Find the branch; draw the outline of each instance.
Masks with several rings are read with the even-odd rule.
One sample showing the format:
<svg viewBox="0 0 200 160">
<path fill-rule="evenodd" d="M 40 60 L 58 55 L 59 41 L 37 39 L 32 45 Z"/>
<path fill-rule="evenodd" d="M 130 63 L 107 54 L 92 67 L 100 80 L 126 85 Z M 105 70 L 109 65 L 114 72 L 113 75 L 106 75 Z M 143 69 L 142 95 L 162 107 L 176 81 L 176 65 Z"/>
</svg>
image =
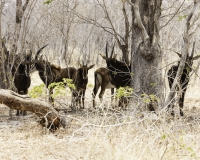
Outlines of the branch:
<svg viewBox="0 0 200 160">
<path fill-rule="evenodd" d="M 114 33 L 114 37 L 115 37 L 117 41 L 119 41 L 118 37 L 118 34 L 115 29 L 110 17 L 108 13 L 108 12 L 107 8 L 105 4 L 105 0 L 103 0 L 103 5 L 105 5 L 101 8 L 103 9 L 105 13 L 109 23 L 110 23 L 112 30 Z M 124 41 L 124 38 L 121 36 L 119 36 L 119 37 Z M 101 6 L 101 5 L 100 4 L 100 6 Z"/>
<path fill-rule="evenodd" d="M 24 4 L 22 10 L 23 8 L 23 13 L 25 11 L 29 2 L 29 0 L 26 0 L 26 3 Z"/>
<path fill-rule="evenodd" d="M 168 25 L 171 20 L 176 16 L 180 9 L 183 5 L 185 1 L 186 0 L 184 0 L 177 10 L 169 20 L 162 26 L 159 28 L 161 29 Z"/>
<path fill-rule="evenodd" d="M 33 99 L 25 95 L 20 95 L 12 91 L 8 90 L 0 89 L 0 102 L 12 109 L 29 111 L 36 114 L 39 118 L 41 118 L 40 124 L 43 126 L 45 126 L 50 129 L 53 130 L 54 130 L 60 127 L 61 124 L 64 128 L 66 124 L 66 123 L 64 119 L 62 119 L 56 110 L 50 106 L 49 105 L 48 103 L 42 101 L 36 100 L 38 99 Z M 45 125 L 46 124 L 48 125 Z"/>
<path fill-rule="evenodd" d="M 124 42 L 125 40 L 125 45 L 128 45 L 129 31 L 129 25 L 130 27 L 127 14 L 125 8 L 125 3 L 123 3 L 123 9 L 122 9 L 124 17 L 125 23 L 125 38 Z"/>
</svg>

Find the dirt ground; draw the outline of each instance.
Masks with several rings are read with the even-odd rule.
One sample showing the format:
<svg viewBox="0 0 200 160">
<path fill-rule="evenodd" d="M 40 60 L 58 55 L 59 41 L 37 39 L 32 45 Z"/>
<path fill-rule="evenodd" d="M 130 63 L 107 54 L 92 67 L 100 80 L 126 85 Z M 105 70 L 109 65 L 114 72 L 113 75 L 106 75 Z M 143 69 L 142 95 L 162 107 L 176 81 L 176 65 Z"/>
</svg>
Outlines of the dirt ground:
<svg viewBox="0 0 200 160">
<path fill-rule="evenodd" d="M 4 104 L 0 105 L 0 159 L 4 160 L 26 160 L 24 159 L 54 160 L 56 159 L 61 160 L 95 159 L 120 159 L 132 160 L 137 159 L 150 159 L 154 160 L 161 159 L 200 159 L 200 135 L 199 131 L 200 127 L 200 112 L 199 108 L 200 100 L 199 101 L 200 94 L 192 84 L 189 90 L 190 94 L 186 94 L 185 109 L 184 111 L 185 115 L 183 118 L 175 117 L 174 118 L 167 114 L 157 115 L 153 113 L 143 112 L 138 111 L 137 106 L 131 106 L 128 110 L 118 111 L 110 110 L 106 109 L 102 110 L 92 110 L 92 92 L 94 81 L 94 68 L 89 71 L 89 84 L 86 93 L 85 105 L 86 109 L 82 111 L 70 112 L 66 113 L 60 112 L 60 114 L 66 118 L 67 124 L 67 128 L 61 128 L 54 133 L 51 133 L 36 122 L 38 119 L 34 114 L 30 113 L 26 116 L 17 117 L 14 115 L 11 121 L 9 117 L 9 109 Z M 106 90 L 103 103 L 99 104 L 98 95 L 96 98 L 98 109 L 106 105 L 108 109 L 111 105 L 110 98 L 110 90 Z M 69 93 L 66 98 L 60 97 L 56 99 L 61 103 L 58 106 L 62 108 L 69 108 L 71 94 Z M 42 84 L 37 72 L 32 73 L 32 81 L 30 89 L 37 85 Z"/>
</svg>

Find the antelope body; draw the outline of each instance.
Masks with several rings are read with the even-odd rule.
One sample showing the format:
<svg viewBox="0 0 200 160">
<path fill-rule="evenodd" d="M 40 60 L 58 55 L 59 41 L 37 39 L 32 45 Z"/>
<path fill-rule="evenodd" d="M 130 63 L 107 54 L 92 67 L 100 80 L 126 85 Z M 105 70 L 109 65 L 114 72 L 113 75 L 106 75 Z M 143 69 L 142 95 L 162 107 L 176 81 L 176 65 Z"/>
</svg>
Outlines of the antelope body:
<svg viewBox="0 0 200 160">
<path fill-rule="evenodd" d="M 183 116 L 183 111 L 184 101 L 185 95 L 190 78 L 190 73 L 192 70 L 193 60 L 195 60 L 199 58 L 200 57 L 199 55 L 194 57 L 193 58 L 194 52 L 194 48 L 195 44 L 194 42 L 191 55 L 187 54 L 185 64 L 185 66 L 182 73 L 180 79 L 180 83 L 179 81 L 176 87 L 176 90 L 181 92 L 180 95 L 179 101 L 179 105 L 180 115 Z M 168 79 L 170 90 L 171 88 L 175 78 L 180 64 L 180 60 L 179 60 L 177 65 L 173 65 L 168 71 L 167 76 L 168 74 Z M 181 59 L 182 55 L 181 54 L 176 52 Z M 173 111 L 172 114 L 174 114 Z"/>
<path fill-rule="evenodd" d="M 95 71 L 95 85 L 93 91 L 93 107 L 95 107 L 95 98 L 99 88 L 101 85 L 101 90 L 99 96 L 100 100 L 102 100 L 105 89 L 111 88 L 111 92 L 113 95 L 114 91 L 114 88 L 118 88 L 117 89 L 120 87 L 130 86 L 131 79 L 130 70 L 130 66 L 128 66 L 123 62 L 117 60 L 115 56 L 113 58 L 112 54 L 113 56 L 114 45 L 110 56 L 108 58 L 107 45 L 106 43 L 106 55 L 99 54 L 103 57 L 102 58 L 106 60 L 107 68 L 100 68 Z M 121 105 L 120 103 L 119 105 Z"/>
</svg>

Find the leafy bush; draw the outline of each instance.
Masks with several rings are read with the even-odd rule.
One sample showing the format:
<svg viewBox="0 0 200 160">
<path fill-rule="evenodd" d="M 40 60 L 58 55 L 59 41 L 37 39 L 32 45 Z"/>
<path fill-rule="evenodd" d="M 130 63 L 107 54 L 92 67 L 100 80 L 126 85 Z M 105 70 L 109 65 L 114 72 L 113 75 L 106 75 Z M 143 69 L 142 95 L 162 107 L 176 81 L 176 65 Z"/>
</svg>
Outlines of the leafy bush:
<svg viewBox="0 0 200 160">
<path fill-rule="evenodd" d="M 54 82 L 49 85 L 48 88 L 49 90 L 52 86 L 54 89 L 54 91 L 52 95 L 51 94 L 52 98 L 55 98 L 61 95 L 65 96 L 66 94 L 66 86 L 65 88 L 66 84 L 70 89 L 75 89 L 75 85 L 73 83 L 72 79 L 63 78 L 63 81 L 61 82 Z M 45 86 L 44 84 L 40 84 L 42 85 L 35 86 L 30 90 L 28 94 L 33 98 L 37 98 L 41 96 L 44 96 L 45 94 Z"/>
<path fill-rule="evenodd" d="M 145 94 L 141 94 L 142 99 L 143 97 L 143 102 L 145 103 L 158 102 L 159 100 L 159 99 L 156 95 L 150 94 L 151 95 Z"/>
<path fill-rule="evenodd" d="M 52 86 L 54 89 L 54 91 L 52 95 L 51 94 L 52 98 L 55 98 L 61 95 L 65 96 L 66 94 L 66 85 L 71 89 L 75 89 L 75 85 L 73 84 L 73 80 L 71 79 L 63 78 L 63 82 L 54 82 L 49 85 L 48 88 L 49 90 Z"/>
<path fill-rule="evenodd" d="M 120 88 L 116 90 L 116 94 L 115 94 L 117 98 L 126 97 L 132 96 L 131 95 L 133 92 L 133 88 L 126 86 L 128 87 L 120 87 Z"/>
<path fill-rule="evenodd" d="M 28 95 L 33 98 L 37 98 L 43 95 L 45 95 L 45 85 L 43 84 L 39 84 L 41 85 L 35 86 L 28 92 Z"/>
</svg>

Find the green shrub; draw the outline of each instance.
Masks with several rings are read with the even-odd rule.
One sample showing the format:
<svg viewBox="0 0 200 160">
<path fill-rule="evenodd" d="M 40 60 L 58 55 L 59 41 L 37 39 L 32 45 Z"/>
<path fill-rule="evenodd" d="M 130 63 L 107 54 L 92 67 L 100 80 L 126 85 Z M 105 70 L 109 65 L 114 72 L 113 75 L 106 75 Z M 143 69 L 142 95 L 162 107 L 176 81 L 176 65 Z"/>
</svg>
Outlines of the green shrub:
<svg viewBox="0 0 200 160">
<path fill-rule="evenodd" d="M 45 94 L 45 85 L 43 84 L 39 84 L 41 85 L 35 86 L 28 92 L 28 95 L 33 98 L 37 98 L 41 96 L 44 96 Z"/>
<path fill-rule="evenodd" d="M 71 79 L 64 78 L 62 82 L 54 82 L 49 85 L 48 88 L 49 90 L 52 86 L 54 89 L 52 96 L 51 94 L 52 98 L 55 98 L 61 95 L 65 96 L 66 94 L 66 85 L 71 89 L 75 89 L 75 85 L 73 84 L 73 80 Z M 41 96 L 45 96 L 45 86 L 44 84 L 40 84 L 42 85 L 35 86 L 30 90 L 28 94 L 33 98 L 37 98 Z"/>
<path fill-rule="evenodd" d="M 120 88 L 116 90 L 116 92 L 115 96 L 118 98 L 124 97 L 128 97 L 131 96 L 132 92 L 133 94 L 133 88 L 126 86 L 128 87 L 120 87 Z"/>
</svg>

